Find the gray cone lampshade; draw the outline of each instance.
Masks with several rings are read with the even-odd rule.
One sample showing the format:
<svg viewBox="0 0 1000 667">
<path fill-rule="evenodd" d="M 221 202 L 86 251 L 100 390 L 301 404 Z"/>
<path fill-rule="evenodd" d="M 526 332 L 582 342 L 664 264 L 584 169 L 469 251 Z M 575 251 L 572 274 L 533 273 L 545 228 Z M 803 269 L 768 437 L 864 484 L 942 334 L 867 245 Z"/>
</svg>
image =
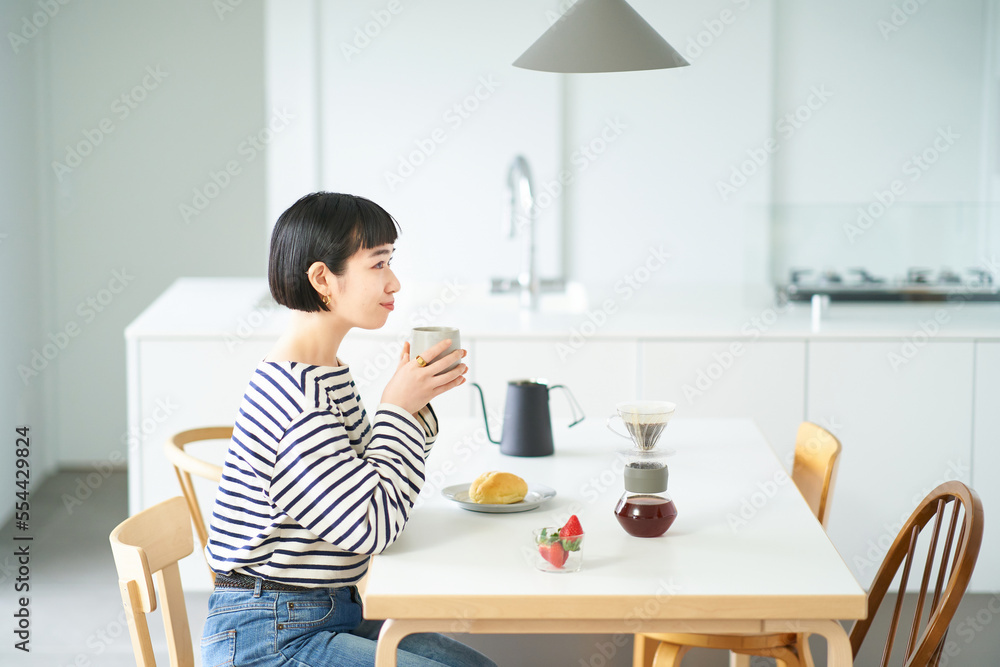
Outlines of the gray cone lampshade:
<svg viewBox="0 0 1000 667">
<path fill-rule="evenodd" d="M 517 67 L 534 70 L 565 73 L 620 72 L 682 67 L 690 64 L 669 44 L 624 0 L 579 0 L 512 64 Z"/>
</svg>

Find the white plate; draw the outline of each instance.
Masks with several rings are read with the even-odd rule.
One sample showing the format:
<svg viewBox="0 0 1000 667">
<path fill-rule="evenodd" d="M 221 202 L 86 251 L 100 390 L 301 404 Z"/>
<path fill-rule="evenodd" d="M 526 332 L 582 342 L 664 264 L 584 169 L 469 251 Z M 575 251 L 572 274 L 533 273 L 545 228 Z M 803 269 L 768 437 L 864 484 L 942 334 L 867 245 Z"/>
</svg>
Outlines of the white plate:
<svg viewBox="0 0 1000 667">
<path fill-rule="evenodd" d="M 512 513 L 533 510 L 556 495 L 556 491 L 546 486 L 533 484 L 528 484 L 528 492 L 521 502 L 509 504 L 480 504 L 471 500 L 468 493 L 471 483 L 453 485 L 442 489 L 442 495 L 467 510 L 485 513 Z"/>
</svg>

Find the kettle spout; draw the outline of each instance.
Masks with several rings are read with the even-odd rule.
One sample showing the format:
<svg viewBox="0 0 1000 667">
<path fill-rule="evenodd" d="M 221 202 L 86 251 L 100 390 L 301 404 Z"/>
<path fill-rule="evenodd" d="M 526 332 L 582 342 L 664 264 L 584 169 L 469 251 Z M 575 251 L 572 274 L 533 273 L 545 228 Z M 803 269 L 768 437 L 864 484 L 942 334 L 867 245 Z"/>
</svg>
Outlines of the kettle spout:
<svg viewBox="0 0 1000 667">
<path fill-rule="evenodd" d="M 470 384 L 477 389 L 479 393 L 483 416 L 487 437 L 492 444 L 501 444 L 501 440 L 494 440 L 490 434 L 488 420 L 488 412 L 485 403 L 484 393 L 480 385 L 475 382 L 471 382 Z"/>
</svg>

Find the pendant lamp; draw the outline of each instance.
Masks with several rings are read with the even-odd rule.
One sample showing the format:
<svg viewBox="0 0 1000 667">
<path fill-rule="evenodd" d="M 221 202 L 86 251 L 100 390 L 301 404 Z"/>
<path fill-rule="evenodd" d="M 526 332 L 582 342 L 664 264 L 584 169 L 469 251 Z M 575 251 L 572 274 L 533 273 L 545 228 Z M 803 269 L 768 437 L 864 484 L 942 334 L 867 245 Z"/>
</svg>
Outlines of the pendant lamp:
<svg viewBox="0 0 1000 667">
<path fill-rule="evenodd" d="M 687 66 L 688 62 L 669 44 L 624 0 L 579 0 L 512 64 L 517 67 L 534 70 L 564 73 L 618 72 L 673 68 Z"/>
</svg>

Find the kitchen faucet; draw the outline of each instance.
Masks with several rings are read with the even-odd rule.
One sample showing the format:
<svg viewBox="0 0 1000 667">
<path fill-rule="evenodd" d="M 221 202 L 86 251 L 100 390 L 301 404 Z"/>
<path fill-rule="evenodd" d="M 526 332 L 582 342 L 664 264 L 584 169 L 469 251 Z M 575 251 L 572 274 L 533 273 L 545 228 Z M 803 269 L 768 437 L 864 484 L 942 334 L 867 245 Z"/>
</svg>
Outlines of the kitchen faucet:
<svg viewBox="0 0 1000 667">
<path fill-rule="evenodd" d="M 539 294 L 543 291 L 561 291 L 565 288 L 564 279 L 540 279 L 537 273 L 535 254 L 535 202 L 533 184 L 530 167 L 526 158 L 522 155 L 517 155 L 511 163 L 507 175 L 507 184 L 510 208 L 509 215 L 504 217 L 503 230 L 507 237 L 513 239 L 518 233 L 521 237 L 521 267 L 516 279 L 493 278 L 491 282 L 491 293 L 507 293 L 515 291 L 519 292 L 519 306 L 525 310 L 538 310 Z"/>
</svg>

